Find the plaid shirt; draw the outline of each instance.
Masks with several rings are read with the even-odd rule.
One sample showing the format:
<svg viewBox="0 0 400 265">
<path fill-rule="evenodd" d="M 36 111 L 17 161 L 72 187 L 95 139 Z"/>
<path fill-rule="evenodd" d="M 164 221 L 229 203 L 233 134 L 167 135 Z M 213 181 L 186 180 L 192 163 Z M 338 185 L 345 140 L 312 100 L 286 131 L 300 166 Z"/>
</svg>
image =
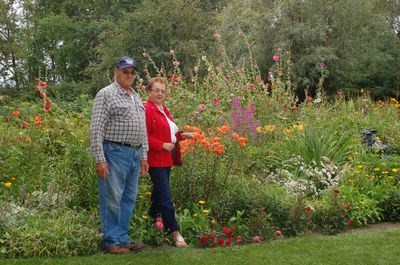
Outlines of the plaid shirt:
<svg viewBox="0 0 400 265">
<path fill-rule="evenodd" d="M 92 109 L 90 135 L 90 148 L 93 156 L 96 162 L 106 162 L 103 149 L 103 140 L 127 143 L 134 145 L 142 144 L 142 160 L 147 160 L 148 143 L 144 107 L 138 94 L 133 89 L 133 101 L 129 94 L 125 92 L 123 88 L 116 81 L 101 90 L 96 95 Z"/>
</svg>

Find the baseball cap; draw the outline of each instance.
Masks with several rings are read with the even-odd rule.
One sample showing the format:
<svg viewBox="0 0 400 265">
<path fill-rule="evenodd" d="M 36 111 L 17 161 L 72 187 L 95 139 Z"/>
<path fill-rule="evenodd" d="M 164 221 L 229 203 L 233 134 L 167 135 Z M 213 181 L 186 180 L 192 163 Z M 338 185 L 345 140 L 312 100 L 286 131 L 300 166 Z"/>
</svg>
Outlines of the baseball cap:
<svg viewBox="0 0 400 265">
<path fill-rule="evenodd" d="M 132 67 L 137 68 L 137 66 L 135 60 L 127 56 L 125 56 L 121 58 L 116 62 L 115 67 L 119 68 L 123 68 Z"/>
</svg>

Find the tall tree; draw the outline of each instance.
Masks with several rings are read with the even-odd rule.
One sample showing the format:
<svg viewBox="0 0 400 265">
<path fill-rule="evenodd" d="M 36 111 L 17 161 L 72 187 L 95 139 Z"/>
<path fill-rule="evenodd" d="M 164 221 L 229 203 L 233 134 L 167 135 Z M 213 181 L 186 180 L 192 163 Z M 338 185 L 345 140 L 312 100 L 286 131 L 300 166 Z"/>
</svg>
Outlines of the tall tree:
<svg viewBox="0 0 400 265">
<path fill-rule="evenodd" d="M 4 86 L 14 86 L 19 89 L 23 80 L 22 73 L 21 64 L 18 58 L 18 52 L 20 48 L 20 44 L 19 33 L 20 33 L 18 11 L 19 6 L 17 0 L 1 0 L 0 3 L 0 82 Z"/>
</svg>

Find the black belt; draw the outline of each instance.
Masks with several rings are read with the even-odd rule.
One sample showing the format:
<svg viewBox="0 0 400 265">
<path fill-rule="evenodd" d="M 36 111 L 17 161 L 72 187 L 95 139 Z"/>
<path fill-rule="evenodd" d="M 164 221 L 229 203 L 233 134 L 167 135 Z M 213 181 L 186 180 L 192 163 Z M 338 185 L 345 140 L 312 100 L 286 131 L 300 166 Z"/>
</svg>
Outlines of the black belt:
<svg viewBox="0 0 400 265">
<path fill-rule="evenodd" d="M 116 144 L 121 146 L 132 147 L 134 149 L 140 149 L 142 146 L 142 144 L 133 144 L 121 142 L 112 141 L 108 140 L 104 140 L 104 142 L 109 143 Z"/>
</svg>

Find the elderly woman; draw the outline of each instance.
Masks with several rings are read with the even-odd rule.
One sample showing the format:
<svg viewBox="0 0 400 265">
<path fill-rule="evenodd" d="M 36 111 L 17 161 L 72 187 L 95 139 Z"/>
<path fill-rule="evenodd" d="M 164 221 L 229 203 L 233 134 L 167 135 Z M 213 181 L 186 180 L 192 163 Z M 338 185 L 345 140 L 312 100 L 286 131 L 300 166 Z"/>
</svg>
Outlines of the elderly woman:
<svg viewBox="0 0 400 265">
<path fill-rule="evenodd" d="M 175 164 L 182 163 L 173 158 L 173 152 L 180 161 L 179 146 L 179 141 L 183 139 L 191 138 L 193 134 L 182 132 L 174 122 L 169 110 L 163 105 L 165 98 L 167 86 L 166 80 L 160 77 L 150 78 L 146 89 L 149 96 L 148 100 L 145 104 L 146 122 L 149 147 L 148 156 L 149 172 L 153 185 L 153 189 L 151 199 L 150 216 L 155 219 L 161 214 L 165 230 L 171 234 L 174 243 L 176 247 L 186 247 L 187 245 L 179 230 L 179 226 L 175 217 L 175 208 L 171 197 L 169 180 L 171 167 Z"/>
</svg>

